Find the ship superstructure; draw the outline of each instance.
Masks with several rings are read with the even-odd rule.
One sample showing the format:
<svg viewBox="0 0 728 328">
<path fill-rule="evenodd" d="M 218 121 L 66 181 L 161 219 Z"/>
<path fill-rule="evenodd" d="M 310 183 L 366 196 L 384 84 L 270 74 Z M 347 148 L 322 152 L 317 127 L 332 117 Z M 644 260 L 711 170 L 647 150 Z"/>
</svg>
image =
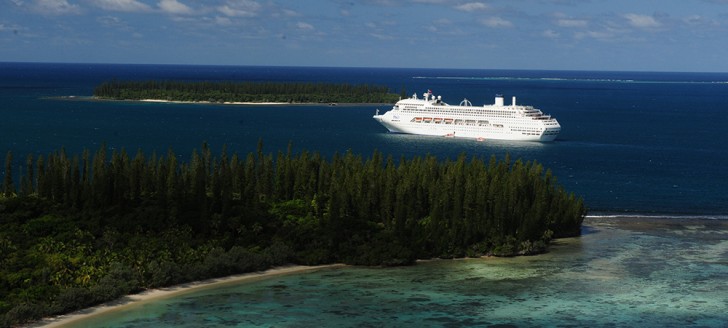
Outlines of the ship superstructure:
<svg viewBox="0 0 728 328">
<path fill-rule="evenodd" d="M 442 96 L 435 97 L 429 90 L 419 99 L 416 94 L 409 98 L 398 101 L 389 111 L 380 115 L 378 109 L 373 118 L 387 128 L 390 132 L 411 134 L 466 138 L 472 138 L 480 140 L 495 139 L 501 140 L 552 141 L 556 138 L 562 128 L 556 119 L 531 106 L 517 105 L 515 96 L 510 105 L 505 105 L 503 96 L 499 95 L 495 96 L 495 103 L 491 105 L 473 106 L 471 102 L 465 99 L 458 105 L 450 105 L 442 101 Z"/>
</svg>

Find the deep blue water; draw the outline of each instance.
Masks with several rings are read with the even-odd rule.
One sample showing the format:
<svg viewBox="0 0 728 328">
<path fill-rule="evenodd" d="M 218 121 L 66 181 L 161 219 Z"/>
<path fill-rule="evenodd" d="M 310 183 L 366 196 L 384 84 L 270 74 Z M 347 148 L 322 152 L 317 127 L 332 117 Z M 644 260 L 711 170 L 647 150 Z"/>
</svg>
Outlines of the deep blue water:
<svg viewBox="0 0 728 328">
<path fill-rule="evenodd" d="M 551 169 L 565 188 L 584 198 L 592 214 L 630 214 L 728 218 L 728 194 L 724 187 L 728 181 L 728 148 L 725 144 L 728 122 L 728 73 L 676 73 L 423 69 L 264 67 L 0 63 L 0 153 L 12 151 L 18 166 L 28 154 L 45 154 L 63 147 L 70 153 L 96 149 L 105 143 L 108 148 L 165 153 L 171 146 L 183 159 L 204 142 L 219 150 L 225 143 L 229 150 L 245 153 L 254 151 L 261 137 L 268 152 L 284 151 L 290 142 L 296 151 L 305 149 L 329 155 L 350 150 L 368 157 L 375 148 L 397 158 L 428 154 L 451 159 L 463 152 L 472 156 L 503 156 L 509 152 L 512 157 L 538 161 Z M 243 106 L 109 102 L 55 98 L 66 96 L 90 96 L 96 84 L 111 79 L 145 79 L 289 81 L 368 83 L 388 85 L 394 92 L 421 93 L 429 89 L 449 103 L 459 103 L 464 97 L 476 104 L 492 103 L 494 95 L 517 96 L 519 103 L 533 105 L 556 117 L 562 125 L 562 133 L 554 143 L 488 142 L 390 134 L 371 118 L 376 109 L 387 110 L 387 105 L 343 106 Z"/>
</svg>

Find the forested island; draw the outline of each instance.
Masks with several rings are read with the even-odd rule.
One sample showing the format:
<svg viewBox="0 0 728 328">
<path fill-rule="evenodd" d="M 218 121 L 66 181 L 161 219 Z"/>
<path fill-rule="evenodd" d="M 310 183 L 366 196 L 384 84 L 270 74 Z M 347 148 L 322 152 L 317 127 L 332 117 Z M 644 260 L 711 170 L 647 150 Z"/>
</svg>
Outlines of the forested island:
<svg viewBox="0 0 728 328">
<path fill-rule="evenodd" d="M 336 84 L 332 83 L 292 82 L 198 82 L 176 81 L 126 81 L 114 80 L 102 83 L 95 88 L 93 95 L 98 99 L 125 100 L 155 100 L 191 102 L 230 103 L 347 103 L 394 103 L 400 99 L 400 95 L 390 93 L 388 87 L 364 84 L 356 85 L 345 83 Z"/>
<path fill-rule="evenodd" d="M 267 155 L 259 143 L 258 150 L 243 156 L 228 153 L 225 148 L 216 156 L 205 143 L 191 154 L 189 162 L 181 162 L 172 150 L 162 155 L 107 150 L 104 145 L 94 152 L 70 155 L 63 150 L 35 158 L 30 155 L 18 161 L 24 164 L 14 168 L 13 153 L 7 153 L 0 202 L 0 326 L 10 326 L 95 305 L 147 289 L 239 273 L 263 270 L 278 265 L 343 263 L 359 265 L 408 265 L 419 259 L 464 257 L 525 255 L 544 252 L 552 238 L 578 235 L 587 210 L 581 199 L 559 187 L 554 176 L 540 164 L 518 160 L 461 156 L 443 160 L 430 156 L 396 159 L 376 151 L 367 158 L 348 152 L 326 158 L 318 153 L 305 151 L 293 155 L 290 149 Z"/>
</svg>

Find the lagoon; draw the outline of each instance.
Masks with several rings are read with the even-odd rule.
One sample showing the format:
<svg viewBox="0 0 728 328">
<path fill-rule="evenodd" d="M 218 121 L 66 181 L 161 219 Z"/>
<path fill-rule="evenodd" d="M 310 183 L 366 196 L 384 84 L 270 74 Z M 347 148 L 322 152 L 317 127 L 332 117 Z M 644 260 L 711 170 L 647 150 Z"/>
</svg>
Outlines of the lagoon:
<svg viewBox="0 0 728 328">
<path fill-rule="evenodd" d="M 728 222 L 720 220 L 690 220 L 655 218 L 607 217 L 589 217 L 584 225 L 583 236 L 558 240 L 548 254 L 510 258 L 488 258 L 426 261 L 410 267 L 381 268 L 339 267 L 292 275 L 276 275 L 251 282 L 199 289 L 170 298 L 136 304 L 102 316 L 88 318 L 62 327 L 364 327 L 436 326 L 441 327 L 542 327 L 546 326 L 605 327 L 724 327 L 728 321 Z"/>
</svg>

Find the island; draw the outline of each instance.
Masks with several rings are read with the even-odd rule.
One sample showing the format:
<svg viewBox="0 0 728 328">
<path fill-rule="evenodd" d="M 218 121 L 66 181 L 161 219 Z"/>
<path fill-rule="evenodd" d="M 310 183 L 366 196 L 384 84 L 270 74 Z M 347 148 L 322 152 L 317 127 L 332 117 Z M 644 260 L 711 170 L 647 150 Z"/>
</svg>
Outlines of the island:
<svg viewBox="0 0 728 328">
<path fill-rule="evenodd" d="M 134 100 L 205 103 L 224 103 L 235 104 L 258 103 L 311 104 L 366 103 L 393 103 L 400 99 L 401 95 L 390 93 L 388 87 L 364 84 L 293 82 L 216 82 L 206 81 L 202 82 L 182 81 L 131 81 L 111 80 L 100 84 L 94 90 L 93 95 L 95 99 L 116 100 Z"/>
<path fill-rule="evenodd" d="M 216 156 L 206 143 L 192 151 L 188 161 L 183 161 L 171 150 L 164 154 L 110 150 L 104 144 L 94 153 L 68 154 L 62 149 L 40 157 L 29 155 L 16 163 L 11 152 L 7 152 L 0 196 L 0 306 L 0 326 L 16 326 L 51 315 L 62 314 L 151 289 L 288 265 L 344 264 L 378 266 L 411 265 L 419 259 L 530 255 L 546 252 L 551 239 L 578 235 L 587 211 L 582 199 L 560 187 L 551 172 L 535 161 L 476 157 L 438 158 L 433 155 L 399 158 L 376 151 L 366 158 L 351 152 L 326 157 L 318 153 L 305 151 L 294 154 L 290 149 L 265 154 L 261 140 L 256 151 L 246 155 L 230 154 L 224 146 Z"/>
</svg>

